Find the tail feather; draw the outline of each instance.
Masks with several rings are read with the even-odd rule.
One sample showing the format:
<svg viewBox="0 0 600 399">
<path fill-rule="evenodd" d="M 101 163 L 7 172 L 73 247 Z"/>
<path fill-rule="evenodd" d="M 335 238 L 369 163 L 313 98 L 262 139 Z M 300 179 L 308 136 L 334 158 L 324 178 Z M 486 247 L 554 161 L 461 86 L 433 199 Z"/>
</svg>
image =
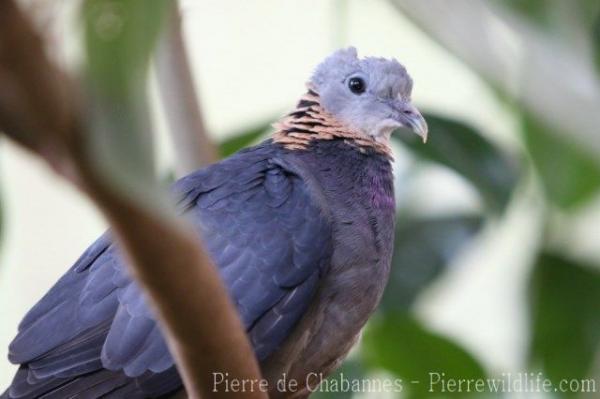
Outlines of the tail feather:
<svg viewBox="0 0 600 399">
<path fill-rule="evenodd" d="M 26 366 L 21 366 L 15 376 L 11 385 L 7 391 L 7 397 L 12 399 L 31 398 L 37 397 L 47 392 L 52 390 L 69 381 L 69 378 L 51 378 L 53 377 L 38 379 L 29 379 L 30 369 Z"/>
<path fill-rule="evenodd" d="M 119 375 L 109 370 L 102 370 L 90 374 L 78 377 L 67 383 L 42 395 L 39 399 L 59 399 L 76 397 L 89 398 L 98 398 L 110 391 L 127 384 L 127 379 L 123 374 Z"/>
<path fill-rule="evenodd" d="M 181 389 L 181 381 L 179 375 L 174 367 L 164 372 L 156 374 L 149 371 L 136 378 L 127 377 L 122 371 L 116 371 L 100 368 L 86 374 L 66 377 L 55 377 L 38 378 L 27 365 L 22 365 L 17 372 L 10 387 L 0 395 L 0 399 L 60 399 L 78 397 L 93 399 L 100 398 L 158 398 Z"/>
</svg>

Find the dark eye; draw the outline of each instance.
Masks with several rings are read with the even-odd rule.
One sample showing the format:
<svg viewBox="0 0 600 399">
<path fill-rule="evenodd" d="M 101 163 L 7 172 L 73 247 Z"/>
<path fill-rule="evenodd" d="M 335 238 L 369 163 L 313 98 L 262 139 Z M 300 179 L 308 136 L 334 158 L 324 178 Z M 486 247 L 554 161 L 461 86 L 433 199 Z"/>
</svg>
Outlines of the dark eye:
<svg viewBox="0 0 600 399">
<path fill-rule="evenodd" d="M 348 82 L 348 86 L 351 92 L 358 95 L 362 94 L 365 90 L 366 89 L 366 85 L 363 79 L 359 77 L 351 77 Z"/>
</svg>

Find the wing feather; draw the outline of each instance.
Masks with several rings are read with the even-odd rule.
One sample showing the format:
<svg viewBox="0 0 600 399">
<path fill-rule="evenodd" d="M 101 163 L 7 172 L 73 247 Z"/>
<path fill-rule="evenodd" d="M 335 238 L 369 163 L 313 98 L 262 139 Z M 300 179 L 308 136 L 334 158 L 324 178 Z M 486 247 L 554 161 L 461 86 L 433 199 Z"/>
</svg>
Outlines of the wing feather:
<svg viewBox="0 0 600 399">
<path fill-rule="evenodd" d="M 303 178 L 277 160 L 272 146 L 267 143 L 239 153 L 235 156 L 185 177 L 176 183 L 175 190 L 181 197 L 180 205 L 194 226 L 214 261 L 248 331 L 258 357 L 263 360 L 280 345 L 307 308 L 331 257 L 331 228 L 326 211 Z M 18 391 L 41 392 L 40 386 L 50 386 L 54 395 L 69 392 L 84 392 L 90 382 L 78 375 L 96 370 L 97 393 L 105 383 L 106 393 L 129 392 L 133 397 L 143 389 L 161 390 L 181 384 L 174 368 L 174 363 L 142 291 L 128 275 L 118 251 L 111 243 L 110 236 L 106 233 L 92 245 L 66 274 L 28 314 L 20 325 L 19 333 L 10 346 L 10 361 L 28 364 L 25 386 L 22 379 L 15 387 Z M 136 388 L 116 380 L 112 384 L 104 381 L 109 375 L 134 381 Z M 64 384 L 58 388 L 53 379 Z"/>
</svg>

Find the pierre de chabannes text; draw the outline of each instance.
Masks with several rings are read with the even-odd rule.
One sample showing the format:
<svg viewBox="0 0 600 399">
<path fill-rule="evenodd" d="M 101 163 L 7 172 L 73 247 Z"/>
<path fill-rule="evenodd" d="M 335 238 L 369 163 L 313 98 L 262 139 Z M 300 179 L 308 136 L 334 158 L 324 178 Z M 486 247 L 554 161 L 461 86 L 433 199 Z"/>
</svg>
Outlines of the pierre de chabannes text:
<svg viewBox="0 0 600 399">
<path fill-rule="evenodd" d="M 297 392 L 307 387 L 312 392 L 401 392 L 408 387 L 417 385 L 421 391 L 444 393 L 466 392 L 537 393 L 564 392 L 581 392 L 585 393 L 598 392 L 595 379 L 572 380 L 566 379 L 553 383 L 541 373 L 526 372 L 504 373 L 498 378 L 479 378 L 475 379 L 461 378 L 448 378 L 444 372 L 430 372 L 424 381 L 414 380 L 408 381 L 396 378 L 352 378 L 342 373 L 326 379 L 321 373 L 309 373 L 304 381 L 288 378 L 285 374 L 271 386 L 266 379 L 241 379 L 231 378 L 227 372 L 213 372 L 213 392 L 227 392 L 236 393 L 262 391 Z"/>
</svg>

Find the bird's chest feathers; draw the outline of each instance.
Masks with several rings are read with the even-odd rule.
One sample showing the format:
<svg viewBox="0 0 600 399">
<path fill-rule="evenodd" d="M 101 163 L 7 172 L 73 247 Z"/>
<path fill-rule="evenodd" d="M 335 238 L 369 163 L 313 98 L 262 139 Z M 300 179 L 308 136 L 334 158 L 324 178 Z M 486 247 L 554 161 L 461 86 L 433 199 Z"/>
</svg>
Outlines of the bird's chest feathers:
<svg viewBox="0 0 600 399">
<path fill-rule="evenodd" d="M 291 151 L 296 158 L 309 173 L 308 179 L 314 187 L 323 206 L 331 216 L 336 244 L 342 254 L 346 253 L 348 258 L 371 264 L 378 259 L 387 259 L 391 254 L 395 208 L 393 181 L 389 157 L 373 152 L 365 152 L 340 140 L 326 140 L 322 141 L 313 141 L 308 151 Z"/>
<path fill-rule="evenodd" d="M 335 257 L 341 264 L 360 263 L 360 266 L 373 267 L 380 263 L 388 263 L 391 256 L 395 211 L 395 203 L 393 191 L 393 178 L 389 161 L 381 157 L 365 155 L 354 150 L 346 152 L 338 151 L 331 167 L 320 168 L 322 186 L 333 217 L 335 240 L 338 244 L 339 252 Z"/>
<path fill-rule="evenodd" d="M 341 253 L 336 257 L 340 264 L 356 263 L 360 266 L 365 266 L 370 269 L 382 263 L 387 263 L 391 255 L 391 249 L 393 237 L 395 206 L 391 177 L 374 170 L 364 171 L 350 184 L 338 193 L 338 208 L 335 212 L 335 240 L 343 244 L 339 247 Z"/>
<path fill-rule="evenodd" d="M 394 212 L 395 208 L 395 203 L 392 186 L 388 176 L 383 176 L 373 172 L 366 180 L 365 185 L 366 183 L 367 199 L 369 204 L 373 209 L 377 209 L 387 213 L 390 212 Z"/>
<path fill-rule="evenodd" d="M 362 160 L 359 156 L 358 160 L 350 161 L 338 168 L 338 180 L 331 183 L 331 190 L 336 191 L 335 207 L 339 210 L 338 215 L 344 224 L 363 226 L 376 223 L 379 228 L 388 229 L 395 213 L 395 202 L 393 190 L 393 179 L 389 162 L 378 158 L 373 159 L 367 158 Z M 380 232 L 371 229 L 374 236 L 379 236 Z M 350 221 L 353 223 L 344 223 Z"/>
</svg>

